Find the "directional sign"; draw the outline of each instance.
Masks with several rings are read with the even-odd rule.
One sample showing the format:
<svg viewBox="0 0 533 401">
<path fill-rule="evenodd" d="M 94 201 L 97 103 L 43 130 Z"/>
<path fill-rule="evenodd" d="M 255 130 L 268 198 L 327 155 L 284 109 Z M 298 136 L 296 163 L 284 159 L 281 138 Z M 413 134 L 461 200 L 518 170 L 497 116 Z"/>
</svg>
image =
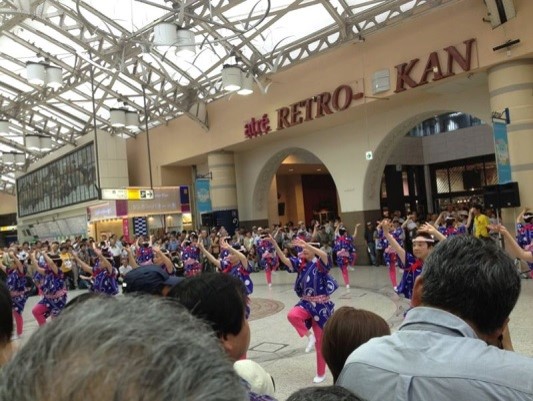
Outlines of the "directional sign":
<svg viewBox="0 0 533 401">
<path fill-rule="evenodd" d="M 154 199 L 154 191 L 149 189 L 131 190 L 132 189 L 128 190 L 128 199 L 131 200 L 139 199 L 140 200 L 150 200 Z"/>
<path fill-rule="evenodd" d="M 102 189 L 102 199 L 105 200 L 150 200 L 154 199 L 154 191 L 151 189 L 140 189 L 136 188 L 134 189 Z"/>
</svg>

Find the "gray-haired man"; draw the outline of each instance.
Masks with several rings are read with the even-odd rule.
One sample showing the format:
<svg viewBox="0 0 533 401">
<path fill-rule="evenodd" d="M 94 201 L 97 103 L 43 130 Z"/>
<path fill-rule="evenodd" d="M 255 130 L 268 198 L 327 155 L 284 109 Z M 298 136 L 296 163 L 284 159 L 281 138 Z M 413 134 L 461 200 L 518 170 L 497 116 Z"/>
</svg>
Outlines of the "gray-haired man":
<svg viewBox="0 0 533 401">
<path fill-rule="evenodd" d="M 510 341 L 506 343 L 508 318 L 517 301 L 520 291 L 520 279 L 511 259 L 492 243 L 469 236 L 458 236 L 448 239 L 437 246 L 426 260 L 422 273 L 416 280 L 412 298 L 413 309 L 409 311 L 404 322 L 396 333 L 372 340 L 355 350 L 348 359 L 337 383 L 353 392 L 362 399 L 373 401 L 403 400 L 408 401 L 473 400 L 533 400 L 533 359 L 509 351 Z"/>
<path fill-rule="evenodd" d="M 246 396 L 245 390 L 220 344 L 209 327 L 192 316 L 174 300 L 166 298 L 137 296 L 112 299 L 98 298 L 87 300 L 67 310 L 57 319 L 36 332 L 8 365 L 4 366 L 0 374 L 0 400 L 5 401 L 177 401 L 202 401 L 217 400 L 242 401 Z"/>
</svg>

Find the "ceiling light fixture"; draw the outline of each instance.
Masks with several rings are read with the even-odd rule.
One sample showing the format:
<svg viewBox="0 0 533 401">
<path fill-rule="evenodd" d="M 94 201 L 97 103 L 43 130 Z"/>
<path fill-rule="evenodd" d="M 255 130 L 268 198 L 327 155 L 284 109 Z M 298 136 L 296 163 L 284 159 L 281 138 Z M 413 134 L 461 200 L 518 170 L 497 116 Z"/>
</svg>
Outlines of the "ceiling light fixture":
<svg viewBox="0 0 533 401">
<path fill-rule="evenodd" d="M 222 79 L 222 86 L 224 90 L 229 91 L 237 91 L 241 89 L 242 85 L 242 72 L 239 66 L 235 65 L 225 64 L 222 69 L 221 75 Z"/>
<path fill-rule="evenodd" d="M 35 62 L 31 61 L 26 63 L 26 76 L 29 83 L 36 85 L 42 86 L 46 86 L 56 90 L 63 85 L 62 69 L 59 67 L 50 65 L 46 62 Z"/>
<path fill-rule="evenodd" d="M 196 50 L 195 35 L 193 31 L 181 28 L 177 29 L 176 53 L 178 56 L 187 57 L 191 57 L 196 54 Z"/>
<path fill-rule="evenodd" d="M 244 95 L 245 96 L 249 95 L 253 93 L 253 76 L 251 72 L 246 73 L 242 71 L 241 72 L 241 81 L 242 85 L 241 88 L 236 92 L 240 95 Z"/>
<path fill-rule="evenodd" d="M 11 152 L 4 152 L 2 156 L 2 161 L 4 165 L 10 166 L 14 164 L 15 164 L 15 153 Z"/>
<path fill-rule="evenodd" d="M 117 129 L 124 128 L 131 131 L 132 130 L 138 129 L 140 124 L 138 112 L 129 107 L 127 103 L 123 102 L 123 106 L 111 108 L 110 111 L 110 116 L 109 120 L 112 127 Z M 118 137 L 126 139 L 132 136 L 127 132 L 117 132 L 116 134 Z"/>
<path fill-rule="evenodd" d="M 27 149 L 32 151 L 45 152 L 52 150 L 52 141 L 51 137 L 47 137 L 39 134 L 33 135 L 26 135 L 25 140 L 25 144 Z"/>
<path fill-rule="evenodd" d="M 112 127 L 116 128 L 120 128 L 125 127 L 126 123 L 126 113 L 127 109 L 123 107 L 119 108 L 111 108 L 110 111 L 110 116 L 109 120 L 111 124 Z"/>
<path fill-rule="evenodd" d="M 4 119 L 0 119 L 0 135 L 8 135 L 10 132 L 10 125 L 8 120 Z"/>
</svg>

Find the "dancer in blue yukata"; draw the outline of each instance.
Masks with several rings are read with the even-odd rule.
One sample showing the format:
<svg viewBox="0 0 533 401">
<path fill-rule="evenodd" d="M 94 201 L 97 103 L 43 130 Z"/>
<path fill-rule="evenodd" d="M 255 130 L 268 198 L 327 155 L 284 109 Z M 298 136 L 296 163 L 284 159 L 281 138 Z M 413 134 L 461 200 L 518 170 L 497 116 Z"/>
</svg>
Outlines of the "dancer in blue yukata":
<svg viewBox="0 0 533 401">
<path fill-rule="evenodd" d="M 326 364 L 322 354 L 322 335 L 324 326 L 334 311 L 334 304 L 330 299 L 330 295 L 339 287 L 335 280 L 329 273 L 333 263 L 326 252 L 301 239 L 294 239 L 292 245 L 302 250 L 297 257 L 287 257 L 279 247 L 275 240 L 270 235 L 269 239 L 275 248 L 281 263 L 297 274 L 294 289 L 300 300 L 288 313 L 288 319 L 301 337 L 308 336 L 308 345 L 305 352 L 310 352 L 314 346 L 316 350 L 317 373 L 312 382 L 319 383 L 324 382 L 326 375 Z"/>
<path fill-rule="evenodd" d="M 447 238 L 437 230 L 433 225 L 426 223 L 420 228 L 412 242 L 413 246 L 413 253 L 406 252 L 405 250 L 391 233 L 393 229 L 390 220 L 385 219 L 380 222 L 379 226 L 383 231 L 384 236 L 394 251 L 398 256 L 399 266 L 403 271 L 402 279 L 397 288 L 397 293 L 404 295 L 406 299 L 411 299 L 415 280 L 420 274 L 422 270 L 424 261 L 432 251 L 437 239 L 444 240 Z"/>
<path fill-rule="evenodd" d="M 44 278 L 42 286 L 43 298 L 32 308 L 32 313 L 40 326 L 45 325 L 47 317 L 55 318 L 59 315 L 66 305 L 67 297 L 67 290 L 65 285 L 65 281 L 63 273 L 61 269 L 62 260 L 56 255 L 53 259 L 46 253 L 43 254 L 44 262 L 44 267 L 39 266 L 35 252 L 32 252 L 30 256 L 32 267 L 36 270 L 43 274 Z"/>
<path fill-rule="evenodd" d="M 72 254 L 74 259 L 80 268 L 93 276 L 94 280 L 92 292 L 112 296 L 116 295 L 119 291 L 118 282 L 118 273 L 111 263 L 112 257 L 107 258 L 100 249 L 94 247 L 94 251 L 98 258 L 97 258 L 93 267 L 82 261 L 76 254 Z"/>
</svg>

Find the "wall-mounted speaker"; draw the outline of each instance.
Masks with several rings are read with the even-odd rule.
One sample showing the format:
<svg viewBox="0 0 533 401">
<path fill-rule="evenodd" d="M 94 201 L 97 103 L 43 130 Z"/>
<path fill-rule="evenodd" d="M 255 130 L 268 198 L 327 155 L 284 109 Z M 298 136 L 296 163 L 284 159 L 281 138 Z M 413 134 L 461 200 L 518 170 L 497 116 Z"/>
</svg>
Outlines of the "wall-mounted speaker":
<svg viewBox="0 0 533 401">
<path fill-rule="evenodd" d="M 511 183 L 496 185 L 486 186 L 484 194 L 484 206 L 492 208 L 520 207 L 520 197 L 518 183 L 516 182 L 511 182 Z"/>
<path fill-rule="evenodd" d="M 506 22 L 510 19 L 516 17 L 516 12 L 514 4 L 514 0 L 484 0 L 485 3 L 488 10 L 488 16 L 490 20 L 492 27 L 494 28 Z"/>
</svg>

